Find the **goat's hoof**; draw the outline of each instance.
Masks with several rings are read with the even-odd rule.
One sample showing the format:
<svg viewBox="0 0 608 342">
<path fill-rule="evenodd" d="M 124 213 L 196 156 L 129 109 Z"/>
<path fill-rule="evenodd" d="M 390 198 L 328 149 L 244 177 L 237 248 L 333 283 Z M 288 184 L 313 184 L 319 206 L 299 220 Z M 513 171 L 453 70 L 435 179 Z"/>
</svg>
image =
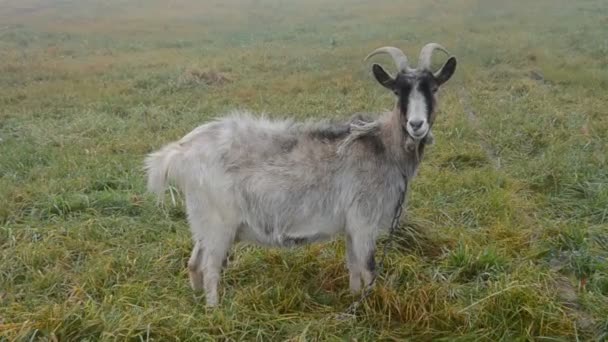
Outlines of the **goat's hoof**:
<svg viewBox="0 0 608 342">
<path fill-rule="evenodd" d="M 361 292 L 361 285 L 351 285 L 350 288 L 350 293 L 353 295 L 355 295 Z"/>
<path fill-rule="evenodd" d="M 208 309 L 214 309 L 218 307 L 218 301 L 216 300 L 207 300 L 205 306 Z"/>
</svg>

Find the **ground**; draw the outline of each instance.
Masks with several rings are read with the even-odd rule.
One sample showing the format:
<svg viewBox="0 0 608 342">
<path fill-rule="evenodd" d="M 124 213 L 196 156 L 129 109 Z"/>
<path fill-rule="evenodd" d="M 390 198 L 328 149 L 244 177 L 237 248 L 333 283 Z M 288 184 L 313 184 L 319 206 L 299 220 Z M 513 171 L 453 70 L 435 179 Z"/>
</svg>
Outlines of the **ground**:
<svg viewBox="0 0 608 342">
<path fill-rule="evenodd" d="M 0 0 L 0 329 L 0 340 L 281 340 L 603 340 L 608 333 L 608 169 L 606 165 L 608 134 L 608 8 L 603 0 L 475 1 L 471 0 L 291 1 L 268 0 L 150 1 Z M 142 165 L 145 154 L 187 133 L 197 125 L 232 108 L 246 108 L 277 117 L 345 118 L 356 112 L 377 112 L 392 108 L 393 97 L 372 79 L 370 65 L 362 59 L 380 45 L 398 45 L 415 61 L 420 47 L 431 40 L 445 45 L 460 61 L 455 76 L 441 90 L 440 109 L 434 131 L 437 143 L 428 150 L 410 194 L 407 213 L 376 287 L 354 317 L 340 321 L 335 317 L 357 298 L 349 294 L 343 240 L 288 250 L 237 246 L 223 277 L 221 306 L 215 310 L 206 310 L 203 299 L 190 291 L 185 266 L 192 246 L 182 204 L 159 206 L 146 191 Z M 389 58 L 377 57 L 388 68 L 393 68 Z"/>
</svg>

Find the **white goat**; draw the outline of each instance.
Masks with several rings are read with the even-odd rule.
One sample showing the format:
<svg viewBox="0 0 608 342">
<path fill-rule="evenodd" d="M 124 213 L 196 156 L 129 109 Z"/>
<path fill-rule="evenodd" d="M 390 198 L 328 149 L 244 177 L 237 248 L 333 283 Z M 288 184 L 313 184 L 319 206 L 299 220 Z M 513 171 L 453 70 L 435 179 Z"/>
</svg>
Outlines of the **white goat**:
<svg viewBox="0 0 608 342">
<path fill-rule="evenodd" d="M 435 118 L 436 90 L 454 74 L 457 60 L 452 56 L 436 73 L 430 72 L 431 56 L 435 50 L 447 51 L 438 44 L 429 43 L 420 52 L 418 68 L 412 69 L 402 51 L 393 47 L 378 48 L 365 59 L 380 53 L 387 53 L 392 57 L 398 69 L 397 75 L 393 78 L 377 63 L 371 68 L 377 81 L 396 94 L 397 100 L 393 111 L 381 115 L 374 120 L 353 119 L 342 124 L 277 121 L 255 117 L 247 112 L 235 112 L 223 118 L 200 126 L 182 138 L 149 155 L 146 160 L 149 190 L 162 196 L 169 181 L 173 182 L 185 195 L 188 218 L 195 246 L 188 264 L 191 285 L 196 291 L 204 288 L 208 307 L 218 305 L 217 290 L 221 269 L 231 245 L 236 241 L 249 241 L 268 246 L 291 246 L 327 239 L 339 233 L 346 234 L 348 267 L 350 274 L 350 288 L 354 293 L 373 280 L 375 264 L 374 258 L 375 242 L 381 228 L 388 228 L 400 196 L 415 173 Z"/>
</svg>

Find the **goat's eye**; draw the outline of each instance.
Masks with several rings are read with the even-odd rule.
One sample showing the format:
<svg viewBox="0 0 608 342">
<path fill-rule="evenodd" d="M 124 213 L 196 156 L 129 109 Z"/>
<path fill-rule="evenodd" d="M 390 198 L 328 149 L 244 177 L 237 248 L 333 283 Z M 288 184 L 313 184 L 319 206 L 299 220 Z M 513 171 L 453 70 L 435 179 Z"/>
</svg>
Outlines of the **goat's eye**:
<svg viewBox="0 0 608 342">
<path fill-rule="evenodd" d="M 431 89 L 432 92 L 435 93 L 438 91 L 439 87 L 437 86 L 432 86 Z"/>
</svg>

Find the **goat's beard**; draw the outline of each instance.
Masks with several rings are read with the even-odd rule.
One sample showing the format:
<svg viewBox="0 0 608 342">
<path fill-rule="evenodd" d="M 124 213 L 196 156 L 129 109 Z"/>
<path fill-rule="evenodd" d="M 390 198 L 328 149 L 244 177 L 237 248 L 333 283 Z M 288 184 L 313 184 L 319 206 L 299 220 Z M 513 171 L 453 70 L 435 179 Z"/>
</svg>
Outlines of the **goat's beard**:
<svg viewBox="0 0 608 342">
<path fill-rule="evenodd" d="M 405 145 L 405 151 L 412 152 L 416 154 L 416 160 L 420 160 L 418 153 L 420 145 L 432 145 L 435 139 L 430 128 L 426 135 L 420 139 L 414 139 L 408 134 L 406 138 Z"/>
<path fill-rule="evenodd" d="M 421 139 L 421 143 L 425 144 L 426 145 L 433 145 L 435 140 L 434 136 L 432 133 L 431 129 L 429 129 L 426 135 Z"/>
<path fill-rule="evenodd" d="M 425 136 L 416 139 L 410 135 L 406 128 L 403 128 L 403 132 L 406 136 L 405 142 L 406 150 L 412 146 L 416 146 L 419 144 L 430 145 L 434 144 L 435 139 L 431 129 L 430 127 L 425 135 Z"/>
</svg>

